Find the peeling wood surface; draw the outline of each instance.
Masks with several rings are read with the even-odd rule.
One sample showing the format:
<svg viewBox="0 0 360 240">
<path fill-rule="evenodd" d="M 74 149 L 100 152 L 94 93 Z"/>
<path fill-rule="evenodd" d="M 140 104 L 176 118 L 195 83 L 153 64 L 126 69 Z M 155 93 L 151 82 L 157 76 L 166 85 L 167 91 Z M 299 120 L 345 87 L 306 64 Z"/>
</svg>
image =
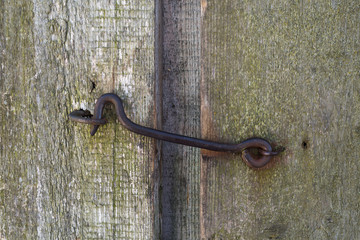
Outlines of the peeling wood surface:
<svg viewBox="0 0 360 240">
<path fill-rule="evenodd" d="M 154 237 L 153 230 L 152 172 L 154 149 L 153 140 L 130 133 L 115 122 L 115 115 L 107 111 L 107 117 L 112 120 L 94 137 L 90 137 L 88 126 L 69 122 L 68 115 L 72 110 L 81 108 L 92 110 L 96 99 L 105 92 L 115 92 L 123 98 L 128 116 L 138 123 L 153 127 L 154 29 L 154 2 L 145 0 L 129 1 L 46 1 L 42 0 L 24 1 L 2 0 L 0 4 L 0 100 L 1 104 L 0 121 L 0 239 L 150 239 Z"/>
<path fill-rule="evenodd" d="M 355 0 L 341 1 L 253 1 L 210 0 L 202 2 L 202 66 L 203 70 L 202 85 L 202 137 L 232 142 L 238 142 L 252 136 L 267 138 L 272 144 L 286 146 L 286 152 L 275 159 L 271 168 L 257 171 L 248 168 L 237 155 L 215 157 L 203 155 L 202 162 L 201 196 L 202 216 L 202 238 L 207 239 L 359 239 L 360 200 L 359 157 L 360 152 L 359 129 L 360 103 L 360 34 L 359 2 Z"/>
</svg>

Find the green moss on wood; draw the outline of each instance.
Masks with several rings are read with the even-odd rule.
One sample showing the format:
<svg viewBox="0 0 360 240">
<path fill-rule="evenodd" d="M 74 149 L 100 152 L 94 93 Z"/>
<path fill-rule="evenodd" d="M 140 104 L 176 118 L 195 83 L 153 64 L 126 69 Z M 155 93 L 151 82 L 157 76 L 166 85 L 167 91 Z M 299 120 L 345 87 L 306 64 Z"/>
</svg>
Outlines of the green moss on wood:
<svg viewBox="0 0 360 240">
<path fill-rule="evenodd" d="M 208 90 L 206 94 L 210 102 L 215 129 L 212 133 L 223 140 L 237 142 L 252 136 L 267 138 L 275 144 L 285 146 L 286 150 L 269 169 L 258 171 L 249 170 L 239 156 L 210 159 L 204 163 L 209 169 L 206 174 L 206 190 L 204 215 L 206 236 L 218 236 L 222 232 L 245 239 L 260 239 L 273 237 L 268 230 L 276 226 L 282 226 L 283 231 L 277 238 L 289 239 L 304 238 L 328 239 L 337 236 L 352 238 L 360 236 L 356 224 L 343 224 L 348 220 L 358 218 L 360 212 L 351 210 L 356 208 L 355 193 L 358 188 L 357 176 L 359 167 L 357 138 L 352 134 L 358 123 L 353 117 L 359 112 L 358 83 L 359 78 L 355 73 L 359 71 L 359 38 L 355 37 L 360 24 L 356 13 L 359 9 L 355 1 L 339 2 L 315 1 L 272 1 L 265 3 L 246 1 L 208 1 L 203 27 L 204 73 Z M 306 149 L 301 145 L 304 141 L 308 142 Z M 215 160 L 222 163 L 214 165 Z M 341 183 L 346 181 L 346 187 Z"/>
<path fill-rule="evenodd" d="M 114 42 L 123 40 L 102 35 L 91 27 L 97 26 L 94 21 L 95 11 L 98 5 L 93 1 L 86 4 L 79 2 L 53 2 L 39 1 L 35 3 L 2 1 L 0 40 L 5 39 L 5 45 L 0 45 L 1 67 L 0 99 L 2 108 L 0 116 L 1 130 L 1 142 L 6 145 L 1 148 L 0 181 L 0 205 L 0 222 L 4 223 L 0 228 L 0 236 L 11 239 L 92 238 L 116 238 L 137 239 L 152 238 L 151 217 L 152 208 L 148 191 L 151 169 L 147 156 L 151 155 L 152 147 L 149 140 L 131 134 L 113 121 L 101 129 L 102 133 L 94 138 L 90 138 L 89 127 L 69 122 L 68 115 L 72 110 L 82 107 L 92 110 L 95 101 L 102 93 L 115 90 L 119 92 L 120 70 L 112 73 L 107 60 L 113 65 L 119 60 L 115 56 L 120 51 L 124 51 L 124 47 L 105 50 L 101 55 L 93 49 L 100 47 L 94 41 L 98 35 L 99 43 L 109 41 L 115 46 Z M 149 114 L 153 99 L 147 95 L 152 91 L 143 89 L 151 79 L 152 68 L 148 68 L 144 79 L 133 78 L 133 94 L 150 99 L 144 104 L 136 99 L 132 103 L 144 107 L 135 114 L 139 119 L 146 119 L 150 125 L 152 121 Z M 152 44 L 152 24 L 145 28 L 140 29 L 135 33 L 124 33 L 134 42 L 146 42 L 146 48 Z M 152 66 L 152 52 L 150 48 L 144 51 L 143 65 Z M 143 21 L 153 22 L 151 8 L 148 13 L 141 11 Z M 116 19 L 118 27 L 134 22 L 129 19 Z M 132 66 L 131 60 L 135 55 L 127 54 L 122 60 Z M 91 89 L 91 80 L 95 80 L 97 85 L 97 89 Z M 105 23 L 104 28 L 112 30 L 112 23 Z M 142 87 L 141 95 L 137 88 L 136 82 Z"/>
</svg>

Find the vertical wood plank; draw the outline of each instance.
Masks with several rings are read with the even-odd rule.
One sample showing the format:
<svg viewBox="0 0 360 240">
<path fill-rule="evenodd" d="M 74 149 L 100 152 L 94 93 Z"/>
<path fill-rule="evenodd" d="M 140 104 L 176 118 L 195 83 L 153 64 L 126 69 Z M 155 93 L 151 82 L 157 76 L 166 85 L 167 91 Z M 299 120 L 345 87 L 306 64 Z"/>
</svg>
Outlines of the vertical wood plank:
<svg viewBox="0 0 360 240">
<path fill-rule="evenodd" d="M 0 50 L 1 68 L 0 95 L 1 105 L 0 122 L 1 157 L 0 168 L 0 238 L 11 239 L 154 239 L 153 231 L 152 172 L 154 150 L 152 140 L 130 133 L 113 120 L 99 131 L 98 135 L 91 139 L 88 126 L 71 123 L 67 118 L 70 111 L 80 108 L 92 110 L 96 98 L 106 92 L 115 92 L 123 98 L 130 118 L 143 125 L 153 126 L 153 92 L 154 64 L 153 60 L 154 32 L 154 5 L 152 1 L 141 0 L 135 1 L 50 1 L 35 0 L 31 1 L 1 1 Z M 107 118 L 115 119 L 114 115 L 107 111 Z"/>
<path fill-rule="evenodd" d="M 202 43 L 203 74 L 202 83 L 202 132 L 205 137 L 232 142 L 238 142 L 252 136 L 267 138 L 274 144 L 286 146 L 286 152 L 275 159 L 271 168 L 257 171 L 248 168 L 241 160 L 240 156 L 202 156 L 202 238 L 207 239 L 359 239 L 359 168 L 359 125 L 360 103 L 359 99 L 360 41 L 359 31 L 360 25 L 358 1 L 251 1 L 209 0 L 203 1 Z"/>
<path fill-rule="evenodd" d="M 200 131 L 200 95 L 199 91 L 200 77 L 200 2 L 191 0 L 173 1 L 163 0 L 163 20 L 162 24 L 163 40 L 162 104 L 163 114 L 162 129 L 171 132 L 195 137 L 199 137 Z M 161 172 L 161 211 L 162 222 L 161 235 L 162 239 L 199 239 L 199 208 L 200 166 L 199 149 L 192 148 L 165 142 L 162 145 Z"/>
<path fill-rule="evenodd" d="M 90 193 L 86 198 L 90 211 L 86 211 L 87 216 L 92 223 L 89 234 L 94 238 L 133 239 L 147 239 L 153 237 L 152 214 L 152 184 L 150 176 L 152 172 L 153 151 L 150 139 L 136 135 L 121 127 L 118 122 L 114 122 L 108 129 L 101 129 L 100 134 L 93 139 L 93 143 L 96 147 L 91 151 L 93 161 L 89 162 L 90 169 L 94 172 L 89 177 L 89 182 L 96 182 L 88 186 Z M 97 87 L 95 91 L 100 97 L 100 93 L 115 91 L 125 102 L 127 115 L 134 121 L 141 124 L 151 126 L 153 125 L 153 48 L 154 44 L 153 35 L 153 3 L 149 1 L 123 1 L 103 2 L 93 1 L 91 7 L 92 11 L 90 43 L 91 68 Z M 115 119 L 114 113 L 108 117 Z M 99 164 L 100 168 L 92 168 Z M 92 191 L 98 192 L 96 196 Z"/>
</svg>

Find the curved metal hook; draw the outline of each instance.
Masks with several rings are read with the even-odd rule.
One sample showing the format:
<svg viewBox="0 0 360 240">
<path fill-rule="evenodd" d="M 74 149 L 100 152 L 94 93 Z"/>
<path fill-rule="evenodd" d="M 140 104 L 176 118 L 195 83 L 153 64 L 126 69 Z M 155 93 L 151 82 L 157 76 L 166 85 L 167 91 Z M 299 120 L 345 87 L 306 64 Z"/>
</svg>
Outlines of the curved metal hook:
<svg viewBox="0 0 360 240">
<path fill-rule="evenodd" d="M 272 156 L 279 154 L 279 152 L 273 152 L 270 143 L 261 138 L 250 138 L 238 144 L 229 144 L 216 142 L 184 136 L 150 128 L 139 125 L 133 122 L 126 116 L 121 99 L 116 94 L 108 93 L 101 96 L 97 101 L 94 110 L 94 116 L 91 118 L 85 118 L 77 113 L 77 111 L 70 113 L 70 119 L 74 121 L 93 125 L 91 132 L 92 137 L 96 132 L 100 125 L 106 124 L 106 120 L 102 119 L 103 109 L 107 103 L 112 103 L 115 107 L 116 113 L 119 121 L 129 130 L 136 133 L 161 140 L 172 142 L 195 147 L 202 148 L 214 151 L 233 152 L 237 153 L 242 152 L 242 158 L 250 167 L 259 168 L 263 167 L 271 160 Z M 259 155 L 255 156 L 248 150 L 254 148 L 258 149 Z"/>
</svg>

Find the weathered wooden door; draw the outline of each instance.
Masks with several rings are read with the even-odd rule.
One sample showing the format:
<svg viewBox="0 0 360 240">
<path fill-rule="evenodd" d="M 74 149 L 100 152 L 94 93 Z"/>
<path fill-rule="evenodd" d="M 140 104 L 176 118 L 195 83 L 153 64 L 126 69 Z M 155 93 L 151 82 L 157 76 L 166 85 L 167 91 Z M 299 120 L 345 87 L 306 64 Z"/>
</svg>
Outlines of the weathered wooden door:
<svg viewBox="0 0 360 240">
<path fill-rule="evenodd" d="M 360 201 L 360 30 L 360 5 L 357 0 L 286 1 L 282 0 L 257 1 L 237 0 L 118 0 L 88 1 L 2 0 L 0 4 L 0 122 L 0 239 L 359 239 Z M 237 154 L 220 154 L 155 140 L 132 133 L 120 126 L 110 108 L 106 112 L 109 123 L 101 128 L 94 137 L 90 137 L 89 127 L 69 121 L 68 114 L 75 109 L 93 109 L 96 98 L 107 92 L 117 93 L 124 101 L 127 114 L 136 123 L 180 134 L 225 142 L 237 142 L 255 136 L 267 139 L 274 145 L 286 147 L 286 151 L 274 159 L 267 168 L 259 170 L 250 169 Z"/>
</svg>

